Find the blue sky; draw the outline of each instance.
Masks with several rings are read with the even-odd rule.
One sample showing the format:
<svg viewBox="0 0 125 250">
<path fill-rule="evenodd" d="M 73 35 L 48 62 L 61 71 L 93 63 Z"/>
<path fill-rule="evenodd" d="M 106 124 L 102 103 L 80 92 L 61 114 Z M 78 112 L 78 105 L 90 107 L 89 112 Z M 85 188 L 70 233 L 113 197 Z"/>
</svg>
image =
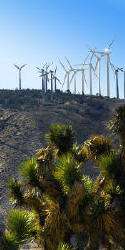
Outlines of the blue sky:
<svg viewBox="0 0 125 250">
<path fill-rule="evenodd" d="M 58 67 L 58 75 L 63 81 L 64 72 L 59 64 L 58 57 L 66 66 L 65 57 L 66 55 L 68 57 L 72 64 L 82 63 L 88 52 L 87 43 L 92 47 L 96 46 L 99 50 L 103 51 L 110 41 L 115 38 L 115 42 L 112 47 L 111 61 L 116 66 L 125 67 L 125 0 L 89 0 L 85 1 L 81 0 L 67 0 L 60 1 L 55 0 L 51 1 L 47 0 L 22 0 L 18 1 L 12 0 L 0 1 L 0 80 L 0 88 L 15 89 L 18 85 L 18 73 L 12 63 L 16 63 L 20 65 L 25 63 L 27 64 L 22 73 L 22 88 L 41 88 L 41 83 L 36 70 L 34 66 L 40 66 L 41 63 L 53 61 L 54 65 Z M 105 62 L 103 58 L 101 66 L 101 80 L 102 94 L 106 95 Z M 111 92 L 112 96 L 115 96 L 115 84 L 112 70 L 110 79 L 111 83 Z M 119 73 L 120 96 L 123 97 L 123 74 Z M 93 92 L 97 94 L 97 81 L 94 77 L 93 82 Z M 77 92 L 80 91 L 81 86 L 80 75 L 77 81 Z M 88 88 L 86 85 L 86 93 L 88 92 Z M 86 75 L 87 81 L 89 77 Z"/>
</svg>

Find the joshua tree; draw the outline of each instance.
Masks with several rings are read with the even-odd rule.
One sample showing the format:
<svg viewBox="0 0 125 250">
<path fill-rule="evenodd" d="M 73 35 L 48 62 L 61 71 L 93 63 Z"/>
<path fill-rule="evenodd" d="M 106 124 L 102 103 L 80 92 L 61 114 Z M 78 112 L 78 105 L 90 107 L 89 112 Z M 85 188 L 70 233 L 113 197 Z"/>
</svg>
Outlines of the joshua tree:
<svg viewBox="0 0 125 250">
<path fill-rule="evenodd" d="M 46 136 L 48 147 L 40 149 L 34 157 L 21 164 L 20 169 L 20 173 L 23 178 L 23 182 L 13 179 L 10 180 L 9 185 L 11 202 L 17 207 L 9 212 L 8 219 L 7 229 L 1 238 L 0 242 L 4 250 L 19 249 L 19 246 L 33 239 L 37 241 L 42 250 L 66 250 L 74 248 L 70 244 L 72 235 L 76 235 L 77 249 L 81 249 L 79 241 L 81 234 L 84 243 L 87 242 L 84 250 L 97 250 L 101 245 L 106 249 L 125 249 L 125 208 L 124 204 L 125 190 L 120 182 L 121 170 L 121 158 L 118 152 L 115 151 L 106 137 L 99 137 L 91 138 L 81 146 L 74 144 L 74 135 L 70 126 L 56 124 L 51 126 L 50 130 Z M 89 177 L 83 175 L 82 170 L 85 161 L 92 159 L 100 169 L 100 174 L 94 183 Z"/>
<path fill-rule="evenodd" d="M 120 149 L 122 157 L 123 169 L 125 175 L 125 106 L 122 106 L 117 109 L 113 119 L 112 120 L 109 124 L 109 128 L 111 129 L 113 133 L 119 135 Z"/>
</svg>

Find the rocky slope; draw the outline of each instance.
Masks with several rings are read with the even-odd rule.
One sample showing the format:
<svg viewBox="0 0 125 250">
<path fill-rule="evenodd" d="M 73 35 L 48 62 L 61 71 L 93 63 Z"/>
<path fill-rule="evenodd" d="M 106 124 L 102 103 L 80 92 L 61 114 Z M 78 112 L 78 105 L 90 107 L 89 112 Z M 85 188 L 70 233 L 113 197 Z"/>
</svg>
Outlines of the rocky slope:
<svg viewBox="0 0 125 250">
<path fill-rule="evenodd" d="M 44 137 L 45 133 L 47 133 L 51 123 L 59 123 L 70 124 L 75 132 L 78 143 L 82 143 L 91 136 L 98 134 L 102 134 L 110 136 L 106 126 L 107 122 L 111 119 L 114 111 L 119 106 L 125 104 L 125 100 L 121 100 L 98 97 L 81 96 L 68 94 L 56 93 L 53 97 L 49 95 L 43 98 L 39 91 L 34 92 L 30 91 L 20 94 L 18 91 L 15 95 L 15 91 L 0 92 L 0 225 L 3 229 L 4 227 L 7 211 L 9 207 L 6 183 L 12 177 L 18 177 L 18 165 L 23 161 L 35 154 L 36 150 L 46 144 Z"/>
</svg>

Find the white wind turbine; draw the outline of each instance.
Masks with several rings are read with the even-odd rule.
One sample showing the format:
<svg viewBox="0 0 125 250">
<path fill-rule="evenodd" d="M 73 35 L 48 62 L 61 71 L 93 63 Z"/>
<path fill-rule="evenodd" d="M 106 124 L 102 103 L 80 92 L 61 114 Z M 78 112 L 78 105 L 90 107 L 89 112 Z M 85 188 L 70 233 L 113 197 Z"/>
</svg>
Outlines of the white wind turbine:
<svg viewBox="0 0 125 250">
<path fill-rule="evenodd" d="M 74 94 L 76 94 L 76 74 L 79 72 L 83 73 L 82 74 L 82 94 L 84 94 L 84 88 L 85 82 L 87 85 L 87 82 L 85 76 L 85 68 L 82 68 L 78 69 L 72 69 L 73 72 L 74 70 L 74 72 L 70 81 L 70 85 L 72 81 L 74 78 Z"/>
<path fill-rule="evenodd" d="M 19 90 L 21 90 L 21 70 L 28 64 L 25 64 L 20 67 L 18 65 L 14 64 L 14 66 L 18 69 L 19 73 Z"/>
<path fill-rule="evenodd" d="M 97 78 L 97 75 L 95 74 L 95 70 L 92 64 L 92 59 L 94 55 L 95 51 L 94 53 L 93 51 L 91 57 L 90 54 L 90 52 L 85 59 L 83 64 L 78 64 L 74 66 L 83 66 L 88 65 L 89 67 L 89 81 L 90 91 L 90 95 L 92 95 L 92 71 L 93 71 Z M 90 58 L 89 62 L 87 64 L 86 62 L 89 56 L 90 56 Z M 83 72 L 83 79 L 84 77 L 84 70 Z"/>
<path fill-rule="evenodd" d="M 110 60 L 110 62 L 111 66 L 113 71 L 114 71 L 116 83 L 116 98 L 119 99 L 119 89 L 118 76 L 118 72 L 121 71 L 123 72 L 123 68 L 117 67 L 114 66 L 111 62 Z"/>
<path fill-rule="evenodd" d="M 105 50 L 101 52 L 99 51 L 94 51 L 96 54 L 100 54 L 103 58 L 104 55 L 106 58 L 106 67 L 107 81 L 107 96 L 110 97 L 110 82 L 109 71 L 110 59 L 109 55 L 110 53 L 110 49 L 115 40 L 112 40 L 108 47 L 106 48 L 105 49 Z"/>
<path fill-rule="evenodd" d="M 45 91 L 45 71 L 44 67 L 46 66 L 46 62 L 42 67 L 43 68 L 37 67 L 35 68 L 37 69 L 39 74 L 42 74 L 40 76 L 42 80 L 42 91 Z"/>
<path fill-rule="evenodd" d="M 56 89 L 55 90 L 56 93 L 57 86 L 57 82 L 59 82 L 61 86 L 62 85 L 63 85 L 60 80 L 56 75 L 57 70 L 57 66 L 55 69 L 56 70 L 50 70 L 51 78 L 49 79 L 51 82 L 51 92 L 53 92 L 53 89 Z M 54 88 L 53 87 L 53 79 L 54 81 Z"/>
<path fill-rule="evenodd" d="M 93 54 L 96 58 L 97 60 L 95 68 L 95 73 L 97 68 L 98 72 L 97 70 L 98 85 L 98 92 L 100 96 L 101 94 L 101 78 L 100 65 L 101 57 L 103 57 L 103 55 L 99 57 L 99 56 L 96 55 L 96 51 L 92 49 L 89 47 L 90 52 L 93 53 Z"/>
<path fill-rule="evenodd" d="M 67 58 L 68 57 L 65 57 L 67 62 L 68 63 L 70 68 L 70 72 L 74 71 L 74 73 L 70 81 L 69 82 L 69 87 L 74 77 L 74 94 L 76 94 L 76 75 L 77 71 L 73 69 L 72 65 L 71 64 Z"/>
<path fill-rule="evenodd" d="M 67 91 L 70 91 L 70 84 L 69 75 L 71 71 L 72 70 L 66 70 L 66 69 L 62 62 L 59 60 L 60 63 L 66 73 L 64 79 L 64 84 L 67 78 Z"/>
</svg>

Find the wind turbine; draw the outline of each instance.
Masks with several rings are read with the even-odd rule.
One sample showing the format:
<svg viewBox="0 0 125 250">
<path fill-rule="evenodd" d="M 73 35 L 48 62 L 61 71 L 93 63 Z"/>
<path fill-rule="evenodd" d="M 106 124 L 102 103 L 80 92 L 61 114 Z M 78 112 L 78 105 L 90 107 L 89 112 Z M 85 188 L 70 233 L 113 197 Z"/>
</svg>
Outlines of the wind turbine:
<svg viewBox="0 0 125 250">
<path fill-rule="evenodd" d="M 44 66 L 44 72 L 43 70 L 39 72 L 41 73 L 40 78 L 41 76 L 43 80 L 44 78 L 44 89 L 46 93 L 48 88 L 48 82 L 49 80 L 48 76 L 50 73 L 50 71 L 48 71 L 49 67 L 54 63 L 50 64 L 47 64 L 47 62 Z"/>
<path fill-rule="evenodd" d="M 98 92 L 100 96 L 101 94 L 101 81 L 99 80 L 101 80 L 100 76 L 101 78 L 100 69 L 100 65 L 101 57 L 103 57 L 103 55 L 99 57 L 99 56 L 96 55 L 96 50 L 95 52 L 96 47 L 94 50 L 89 47 L 89 50 L 92 54 L 93 52 L 93 54 L 96 58 L 97 60 L 95 68 L 95 73 L 97 68 L 98 69 L 97 73 L 98 83 Z"/>
<path fill-rule="evenodd" d="M 90 91 L 90 95 L 92 95 L 92 71 L 93 71 L 97 78 L 97 75 L 95 74 L 95 70 L 92 64 L 92 59 L 94 55 L 95 51 L 94 53 L 93 51 L 91 57 L 90 54 L 90 52 L 85 59 L 83 64 L 78 64 L 74 66 L 83 66 L 88 65 L 89 67 L 89 79 Z M 89 56 L 90 56 L 90 58 L 89 62 L 87 64 L 86 62 Z"/>
<path fill-rule="evenodd" d="M 109 55 L 110 53 L 110 49 L 115 40 L 112 40 L 108 47 L 106 48 L 104 49 L 106 50 L 99 52 L 101 51 L 95 51 L 96 54 L 100 54 L 103 58 L 104 55 L 106 59 L 106 66 L 107 80 L 107 96 L 110 97 L 110 84 L 109 71 L 110 59 Z"/>
<path fill-rule="evenodd" d="M 74 73 L 70 81 L 69 82 L 69 87 L 74 77 L 74 94 L 76 94 L 76 75 L 77 71 L 74 70 L 71 64 L 67 58 L 68 57 L 65 57 L 68 64 L 69 64 L 70 70 L 70 71 L 74 71 Z"/>
<path fill-rule="evenodd" d="M 50 70 L 51 79 L 50 77 L 51 85 L 51 92 L 53 92 L 53 81 L 54 79 L 55 89 L 56 92 L 56 75 L 55 77 L 57 69 L 57 68 L 56 66 L 55 70 Z"/>
<path fill-rule="evenodd" d="M 52 93 L 55 88 L 55 93 L 56 91 L 57 85 L 57 81 L 62 85 L 63 85 L 60 80 L 56 75 L 57 69 L 57 68 L 56 66 L 55 70 L 50 70 L 49 72 L 45 71 L 46 72 L 42 75 L 45 76 L 47 75 L 47 81 L 51 81 L 51 91 Z M 49 65 L 48 65 L 46 70 L 49 69 L 47 68 L 51 66 Z M 54 89 L 53 87 L 53 79 L 54 80 Z M 50 74 L 50 80 L 48 76 L 48 75 Z"/>
<path fill-rule="evenodd" d="M 49 79 L 48 76 L 50 72 L 48 72 L 49 67 L 53 64 L 52 62 L 52 64 L 48 64 L 48 66 L 46 63 L 45 74 L 45 88 L 47 93 L 48 87 L 48 83 Z"/>
<path fill-rule="evenodd" d="M 67 70 L 66 69 L 62 62 L 59 60 L 60 63 L 66 73 L 64 79 L 64 84 L 67 78 L 67 91 L 70 91 L 70 84 L 69 81 L 70 83 L 69 79 L 69 75 L 71 71 L 70 69 L 69 71 Z"/>
<path fill-rule="evenodd" d="M 25 64 L 20 67 L 18 65 L 14 64 L 14 65 L 19 71 L 19 90 L 21 90 L 21 70 L 28 64 Z"/>
<path fill-rule="evenodd" d="M 114 71 L 116 83 L 116 98 L 119 99 L 119 90 L 118 77 L 118 72 L 121 71 L 123 72 L 123 68 L 117 67 L 114 66 L 111 62 L 110 60 L 109 62 L 111 66 L 113 71 Z"/>
<path fill-rule="evenodd" d="M 85 74 L 84 71 L 85 73 L 85 68 L 81 68 L 79 69 L 72 69 L 73 72 L 74 70 L 74 72 L 70 81 L 70 85 L 72 81 L 74 78 L 74 94 L 76 94 L 76 74 L 79 72 L 83 73 L 82 74 L 82 94 L 84 94 L 84 82 L 88 83 L 87 82 L 85 78 Z"/>
</svg>

